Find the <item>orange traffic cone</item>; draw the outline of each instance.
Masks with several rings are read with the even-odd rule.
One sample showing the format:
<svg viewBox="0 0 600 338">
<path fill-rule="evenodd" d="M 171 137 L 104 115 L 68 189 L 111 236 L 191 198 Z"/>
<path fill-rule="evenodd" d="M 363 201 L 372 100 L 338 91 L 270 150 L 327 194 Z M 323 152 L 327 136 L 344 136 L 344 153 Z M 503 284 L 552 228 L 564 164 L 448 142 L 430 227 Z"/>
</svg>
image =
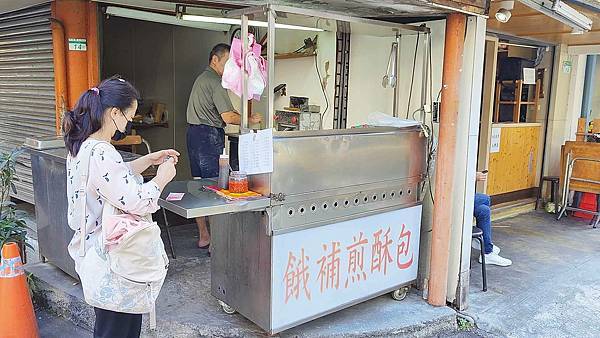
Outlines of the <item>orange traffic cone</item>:
<svg viewBox="0 0 600 338">
<path fill-rule="evenodd" d="M 0 337 L 21 338 L 32 338 L 39 337 L 36 318 L 29 292 L 25 275 L 17 244 L 13 243 L 7 243 L 2 247 L 0 262 Z"/>
</svg>

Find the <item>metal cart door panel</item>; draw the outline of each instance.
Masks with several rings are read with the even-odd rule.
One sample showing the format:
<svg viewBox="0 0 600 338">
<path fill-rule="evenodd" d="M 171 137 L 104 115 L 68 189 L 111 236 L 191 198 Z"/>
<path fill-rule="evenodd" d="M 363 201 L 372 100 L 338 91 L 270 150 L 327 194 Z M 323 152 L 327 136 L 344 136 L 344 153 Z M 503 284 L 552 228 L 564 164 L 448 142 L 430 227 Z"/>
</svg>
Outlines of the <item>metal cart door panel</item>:
<svg viewBox="0 0 600 338">
<path fill-rule="evenodd" d="M 412 207 L 343 222 L 273 236 L 273 251 L 272 332 L 279 332 L 288 328 L 374 297 L 414 281 L 417 276 L 421 214 L 422 206 Z"/>
</svg>

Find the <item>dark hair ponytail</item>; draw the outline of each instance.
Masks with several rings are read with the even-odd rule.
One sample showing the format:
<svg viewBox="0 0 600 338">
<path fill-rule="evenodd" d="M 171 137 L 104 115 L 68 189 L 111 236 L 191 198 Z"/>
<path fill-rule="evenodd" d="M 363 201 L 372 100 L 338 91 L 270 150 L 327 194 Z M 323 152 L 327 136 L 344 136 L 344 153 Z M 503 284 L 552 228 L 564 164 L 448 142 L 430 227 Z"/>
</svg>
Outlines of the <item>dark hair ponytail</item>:
<svg viewBox="0 0 600 338">
<path fill-rule="evenodd" d="M 104 119 L 104 113 L 109 108 L 116 108 L 124 110 L 132 106 L 134 100 L 139 100 L 139 93 L 130 83 L 118 77 L 114 76 L 103 81 L 98 86 L 84 92 L 79 98 L 73 110 L 66 113 L 63 118 L 62 126 L 65 145 L 71 155 L 76 157 L 82 144 L 91 135 L 101 129 Z"/>
</svg>

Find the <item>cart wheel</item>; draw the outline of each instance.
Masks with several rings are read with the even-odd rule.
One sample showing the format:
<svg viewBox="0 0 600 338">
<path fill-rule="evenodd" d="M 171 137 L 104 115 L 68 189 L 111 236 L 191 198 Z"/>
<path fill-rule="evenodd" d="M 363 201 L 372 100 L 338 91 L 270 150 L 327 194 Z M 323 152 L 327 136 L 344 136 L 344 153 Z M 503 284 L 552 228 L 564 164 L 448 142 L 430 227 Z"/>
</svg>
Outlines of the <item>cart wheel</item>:
<svg viewBox="0 0 600 338">
<path fill-rule="evenodd" d="M 409 288 L 407 287 L 403 287 L 403 288 L 396 290 L 391 293 L 392 298 L 397 301 L 401 301 L 405 299 L 408 293 Z"/>
<path fill-rule="evenodd" d="M 230 306 L 227 304 L 221 301 L 219 301 L 219 303 L 221 306 L 223 311 L 227 314 L 231 315 L 236 313 L 235 309 Z"/>
</svg>

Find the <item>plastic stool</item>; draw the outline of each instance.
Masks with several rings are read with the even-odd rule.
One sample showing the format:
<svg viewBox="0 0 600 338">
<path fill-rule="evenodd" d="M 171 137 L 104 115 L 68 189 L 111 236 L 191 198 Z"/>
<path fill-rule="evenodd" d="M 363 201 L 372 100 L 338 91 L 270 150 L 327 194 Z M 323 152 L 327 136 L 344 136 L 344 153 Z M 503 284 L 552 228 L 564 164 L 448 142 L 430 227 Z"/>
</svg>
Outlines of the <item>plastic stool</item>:
<svg viewBox="0 0 600 338">
<path fill-rule="evenodd" d="M 550 201 L 556 205 L 557 201 L 558 200 L 556 195 L 558 191 L 559 180 L 560 180 L 558 176 L 544 176 L 542 179 L 542 185 L 546 182 L 550 182 L 551 186 L 551 192 Z M 538 194 L 536 200 L 536 204 L 535 209 L 537 210 L 543 187 L 538 188 Z"/>
</svg>

